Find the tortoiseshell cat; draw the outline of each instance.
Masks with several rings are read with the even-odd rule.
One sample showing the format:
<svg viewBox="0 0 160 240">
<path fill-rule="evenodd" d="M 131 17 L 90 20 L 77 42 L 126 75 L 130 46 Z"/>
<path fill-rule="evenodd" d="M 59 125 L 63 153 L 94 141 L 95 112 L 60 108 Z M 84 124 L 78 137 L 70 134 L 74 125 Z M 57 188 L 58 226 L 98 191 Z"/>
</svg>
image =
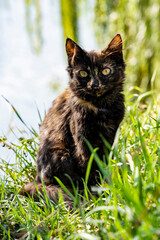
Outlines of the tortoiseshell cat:
<svg viewBox="0 0 160 240">
<path fill-rule="evenodd" d="M 71 183 L 66 174 L 69 175 L 74 183 L 79 185 L 79 189 L 83 189 L 82 178 L 84 179 L 89 158 L 91 154 L 83 138 L 84 137 L 89 141 L 94 148 L 99 147 L 98 154 L 102 159 L 103 153 L 103 142 L 100 137 L 100 133 L 103 135 L 110 145 L 112 145 L 118 127 L 124 116 L 124 105 L 123 84 L 125 77 L 125 65 L 122 52 L 122 41 L 121 37 L 118 33 L 103 51 L 92 51 L 88 52 L 82 49 L 72 40 L 68 38 L 66 41 L 66 50 L 68 57 L 68 65 L 67 70 L 69 74 L 69 87 L 54 101 L 52 106 L 46 115 L 40 131 L 40 144 L 37 159 L 37 174 L 35 181 L 40 192 L 43 192 L 41 180 L 42 178 L 46 186 L 46 191 L 49 197 L 53 200 L 58 197 L 58 184 L 54 177 L 56 176 L 70 189 Z M 90 186 L 96 184 L 96 179 L 98 167 L 94 161 L 93 163 L 88 184 Z M 36 195 L 37 191 L 34 182 L 26 185 L 22 192 L 27 193 L 37 199 Z M 71 199 L 63 192 L 65 200 Z"/>
</svg>

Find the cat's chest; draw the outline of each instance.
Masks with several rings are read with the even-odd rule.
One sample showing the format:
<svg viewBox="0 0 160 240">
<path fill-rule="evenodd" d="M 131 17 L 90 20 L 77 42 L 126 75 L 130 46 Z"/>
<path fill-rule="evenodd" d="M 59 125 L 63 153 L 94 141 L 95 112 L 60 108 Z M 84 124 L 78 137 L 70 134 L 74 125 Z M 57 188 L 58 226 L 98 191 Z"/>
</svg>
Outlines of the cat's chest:
<svg viewBox="0 0 160 240">
<path fill-rule="evenodd" d="M 124 112 L 123 108 L 124 108 L 123 104 L 118 104 L 118 102 L 112 100 L 112 102 L 107 104 L 107 99 L 102 99 L 104 100 L 100 102 L 100 101 L 95 104 L 94 103 L 85 101 L 81 99 L 72 99 L 71 110 L 71 114 L 70 129 L 72 134 L 77 136 L 82 135 L 86 137 L 87 138 L 92 139 L 94 135 L 95 136 L 98 137 L 100 133 L 107 136 L 112 133 L 115 132 L 120 121 L 122 120 Z"/>
<path fill-rule="evenodd" d="M 109 110 L 110 109 L 97 108 L 96 111 L 85 109 L 81 109 L 81 110 L 77 112 L 75 111 L 73 115 L 74 123 L 79 130 L 84 130 L 88 132 L 92 131 L 96 132 L 100 130 L 104 129 L 108 126 L 107 125 L 111 123 L 113 119 L 113 117 Z"/>
</svg>

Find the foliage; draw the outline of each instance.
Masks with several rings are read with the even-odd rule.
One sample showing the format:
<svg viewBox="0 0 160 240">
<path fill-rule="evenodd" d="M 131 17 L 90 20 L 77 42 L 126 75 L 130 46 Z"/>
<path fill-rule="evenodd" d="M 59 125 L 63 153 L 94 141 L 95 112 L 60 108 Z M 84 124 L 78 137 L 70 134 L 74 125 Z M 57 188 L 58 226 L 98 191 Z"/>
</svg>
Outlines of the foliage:
<svg viewBox="0 0 160 240">
<path fill-rule="evenodd" d="M 60 3 L 60 10 L 61 20 L 64 38 L 69 37 L 77 41 L 79 40 L 81 33 L 81 26 L 80 24 L 81 16 L 87 15 L 94 8 L 94 15 L 90 19 L 90 23 L 93 27 L 92 29 L 100 47 L 105 47 L 108 42 L 118 33 L 121 33 L 124 43 L 124 54 L 127 65 L 127 86 L 137 86 L 141 88 L 143 92 L 153 89 L 160 89 L 159 77 L 160 75 L 160 50 L 160 5 L 159 0 L 138 0 L 126 1 L 115 0 L 111 1 L 105 0 L 95 0 L 94 3 L 89 0 L 67 0 L 69 1 L 61 0 Z M 41 26 L 42 16 L 41 2 L 38 0 L 26 0 L 26 24 L 32 44 L 37 52 L 39 51 L 42 46 L 42 31 Z M 31 19 L 31 11 L 35 12 L 35 18 Z M 84 1 L 87 4 L 83 4 Z"/>
<path fill-rule="evenodd" d="M 104 46 L 104 43 L 110 40 L 117 32 L 121 33 L 124 41 L 124 53 L 127 65 L 127 75 L 128 83 L 130 84 L 139 86 L 144 92 L 151 89 L 156 88 L 160 88 L 159 80 L 160 72 L 160 68 L 158 67 L 160 63 L 160 51 L 159 53 L 160 45 L 160 7 L 159 0 L 153 0 L 155 1 L 147 0 L 124 1 L 116 0 L 112 1 L 104 0 L 96 0 L 95 9 L 95 29 L 96 35 L 100 44 Z M 154 75 L 154 78 L 151 77 Z"/>
<path fill-rule="evenodd" d="M 64 35 L 64 39 L 66 39 L 68 37 L 72 38 L 74 41 L 78 41 L 78 27 L 77 22 L 78 18 L 77 13 L 77 1 L 75 0 L 68 0 L 70 1 L 61 0 L 61 14 L 62 24 Z"/>
<path fill-rule="evenodd" d="M 4 175 L 1 179 L 0 188 L 0 202 L 1 206 L 0 231 L 0 239 L 11 239 L 46 239 L 103 239 L 160 239 L 160 136 L 159 132 L 160 124 L 160 107 L 155 104 L 159 99 L 153 99 L 153 103 L 148 106 L 140 103 L 145 97 L 153 94 L 149 91 L 148 93 L 137 95 L 136 103 L 131 101 L 133 96 L 129 95 L 126 98 L 126 116 L 117 134 L 114 145 L 109 156 L 107 156 L 108 164 L 100 160 L 94 149 L 89 144 L 92 154 L 88 166 L 84 183 L 85 193 L 80 199 L 75 188 L 74 190 L 75 194 L 73 198 L 75 202 L 74 208 L 69 210 L 65 204 L 61 193 L 58 206 L 54 204 L 46 197 L 41 199 L 40 203 L 36 203 L 30 198 L 25 198 L 19 195 L 20 189 L 24 186 L 25 182 L 33 179 L 35 175 L 35 170 L 34 163 L 37 150 L 37 136 L 34 131 L 28 133 L 28 138 L 19 138 L 16 144 L 10 143 L 8 139 L 1 137 L 0 140 L 2 145 L 10 149 L 9 151 L 14 151 L 16 161 L 14 165 L 1 160 L 0 168 L 4 171 Z M 87 189 L 87 181 L 92 162 L 95 160 L 102 171 L 102 179 L 98 186 L 93 189 L 99 195 L 96 197 Z M 104 140 L 105 144 L 108 145 Z"/>
<path fill-rule="evenodd" d="M 41 9 L 39 0 L 27 0 L 25 1 L 26 5 L 25 12 L 26 28 L 29 34 L 28 34 L 30 42 L 30 44 L 35 52 L 37 53 L 35 54 L 39 54 L 41 50 L 42 46 L 42 35 L 41 18 L 42 18 L 41 13 Z M 32 15 L 34 12 L 34 18 Z"/>
</svg>

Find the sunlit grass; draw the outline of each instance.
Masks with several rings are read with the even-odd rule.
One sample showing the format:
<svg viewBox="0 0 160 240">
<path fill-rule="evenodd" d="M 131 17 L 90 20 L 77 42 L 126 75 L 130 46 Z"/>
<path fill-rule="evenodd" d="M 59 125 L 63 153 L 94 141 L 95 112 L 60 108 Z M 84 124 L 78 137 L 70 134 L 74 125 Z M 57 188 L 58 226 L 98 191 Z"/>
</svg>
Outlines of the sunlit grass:
<svg viewBox="0 0 160 240">
<path fill-rule="evenodd" d="M 73 209 L 69 210 L 65 204 L 61 192 L 58 205 L 53 204 L 46 196 L 41 198 L 40 203 L 36 203 L 30 198 L 26 198 L 19 195 L 19 192 L 26 182 L 34 179 L 35 173 L 35 161 L 37 149 L 38 135 L 33 131 L 28 133 L 29 138 L 19 138 L 16 144 L 8 142 L 10 141 L 2 136 L 0 139 L 2 145 L 10 151 L 14 151 L 15 157 L 15 163 L 9 164 L 5 160 L 1 160 L 0 167 L 4 172 L 0 185 L 0 214 L 1 218 L 0 223 L 0 239 L 14 239 L 18 238 L 23 239 L 52 239 L 105 239 L 160 239 L 160 136 L 159 132 L 160 124 L 160 105 L 157 105 L 157 98 L 153 99 L 152 92 L 145 95 L 139 95 L 133 103 L 130 96 L 126 98 L 126 115 L 117 134 L 115 141 L 109 156 L 107 156 L 108 164 L 104 163 L 93 150 L 91 145 L 89 145 L 92 152 L 84 182 L 85 192 L 83 196 L 79 197 L 75 188 L 73 197 L 74 202 Z M 96 197 L 88 190 L 87 183 L 91 167 L 92 161 L 96 161 L 102 173 L 101 183 L 93 189 L 99 195 Z M 147 105 L 142 103 L 144 98 L 150 94 L 153 102 Z M 59 183 L 64 188 L 60 180 Z"/>
</svg>

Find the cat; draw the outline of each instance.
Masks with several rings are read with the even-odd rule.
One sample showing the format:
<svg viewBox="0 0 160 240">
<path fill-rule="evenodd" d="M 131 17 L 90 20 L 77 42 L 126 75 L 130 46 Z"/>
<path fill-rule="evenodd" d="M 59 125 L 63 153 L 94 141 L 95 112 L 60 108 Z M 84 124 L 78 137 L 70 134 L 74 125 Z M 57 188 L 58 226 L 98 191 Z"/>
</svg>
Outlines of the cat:
<svg viewBox="0 0 160 240">
<path fill-rule="evenodd" d="M 92 51 L 88 52 L 84 50 L 76 43 L 68 37 L 66 41 L 66 51 L 68 58 L 68 65 L 67 69 L 69 76 L 69 87 L 59 96 L 53 102 L 53 104 L 46 115 L 40 130 L 40 141 L 37 159 L 37 175 L 35 179 L 37 187 L 34 182 L 28 183 L 22 191 L 23 194 L 32 196 L 36 200 L 38 200 L 37 189 L 43 194 L 43 188 L 42 179 L 46 187 L 46 192 L 49 198 L 54 201 L 58 198 L 58 192 L 60 188 L 57 183 L 55 176 L 59 178 L 72 193 L 71 182 L 67 175 L 69 175 L 75 185 L 78 184 L 79 190 L 83 189 L 83 180 L 85 177 L 86 169 L 91 153 L 84 139 L 85 138 L 90 142 L 93 147 L 99 149 L 97 152 L 101 159 L 103 158 L 103 142 L 100 136 L 101 133 L 111 146 L 114 140 L 117 129 L 123 118 L 125 113 L 123 89 L 123 85 L 125 78 L 125 63 L 123 59 L 122 46 L 122 38 L 118 33 L 103 51 Z M 88 183 L 89 187 L 97 183 L 98 175 L 98 168 L 95 161 L 93 162 Z M 62 190 L 65 201 L 71 201 L 70 197 Z"/>
</svg>

